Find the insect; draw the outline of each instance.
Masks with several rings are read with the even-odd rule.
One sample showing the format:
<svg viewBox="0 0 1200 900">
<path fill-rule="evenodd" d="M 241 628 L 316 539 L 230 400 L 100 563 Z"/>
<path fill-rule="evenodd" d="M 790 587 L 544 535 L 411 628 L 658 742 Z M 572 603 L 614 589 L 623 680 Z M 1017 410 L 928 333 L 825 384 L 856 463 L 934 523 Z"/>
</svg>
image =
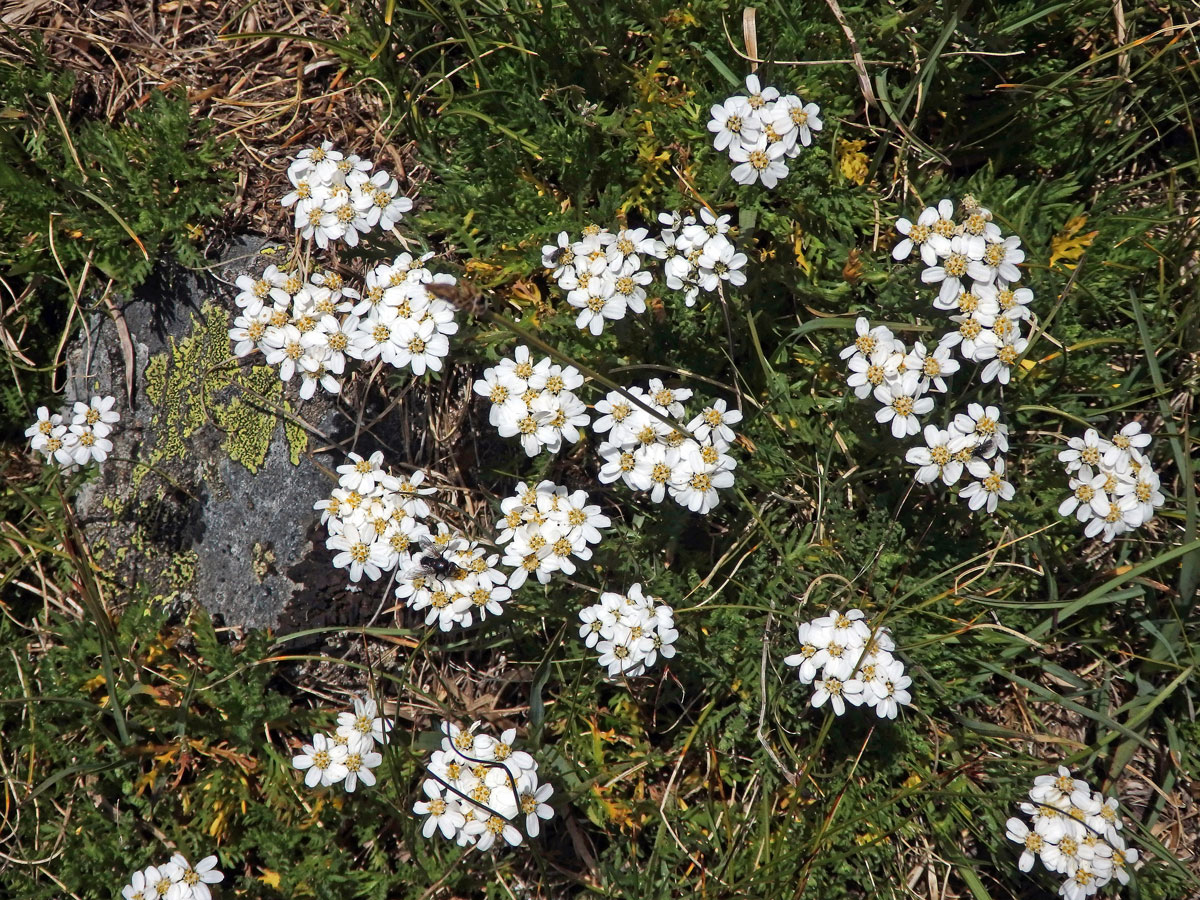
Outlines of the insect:
<svg viewBox="0 0 1200 900">
<path fill-rule="evenodd" d="M 976 443 L 973 449 L 974 454 L 983 458 L 987 458 L 995 453 L 997 446 L 996 440 L 994 435 L 980 436 L 976 435 Z"/>
<path fill-rule="evenodd" d="M 422 575 L 436 578 L 440 580 L 457 580 L 463 576 L 463 570 L 451 559 L 447 558 L 446 554 L 453 548 L 447 545 L 439 545 L 427 537 L 422 536 L 419 540 L 420 552 L 415 557 L 415 563 L 409 574 L 411 578 Z"/>
<path fill-rule="evenodd" d="M 423 285 L 427 292 L 452 304 L 459 309 L 471 315 L 479 315 L 486 310 L 486 303 L 480 290 L 475 284 L 463 278 L 456 283 L 446 283 L 436 282 Z"/>
</svg>

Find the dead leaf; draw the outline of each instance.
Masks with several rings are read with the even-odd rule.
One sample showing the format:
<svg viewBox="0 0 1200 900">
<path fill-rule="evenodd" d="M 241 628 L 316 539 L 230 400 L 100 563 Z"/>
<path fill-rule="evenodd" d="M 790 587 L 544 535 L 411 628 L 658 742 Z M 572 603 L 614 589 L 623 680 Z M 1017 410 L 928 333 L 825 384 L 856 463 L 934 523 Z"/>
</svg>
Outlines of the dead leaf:
<svg viewBox="0 0 1200 900">
<path fill-rule="evenodd" d="M 869 163 L 866 154 L 862 152 L 866 145 L 866 140 L 839 140 L 837 153 L 840 169 L 844 177 L 858 185 L 864 184 L 869 170 Z"/>
<path fill-rule="evenodd" d="M 1049 265 L 1052 269 L 1060 260 L 1078 260 L 1092 243 L 1099 231 L 1093 231 L 1083 234 L 1079 233 L 1088 220 L 1086 214 L 1069 219 L 1061 233 L 1051 238 L 1051 252 Z M 1064 262 L 1063 269 L 1075 269 L 1075 264 Z"/>
<path fill-rule="evenodd" d="M 102 298 L 112 318 L 117 329 L 125 364 L 125 376 L 127 399 L 130 409 L 133 405 L 135 353 L 130 331 L 123 314 L 115 305 L 110 297 L 112 283 L 111 279 L 103 294 Z"/>
</svg>

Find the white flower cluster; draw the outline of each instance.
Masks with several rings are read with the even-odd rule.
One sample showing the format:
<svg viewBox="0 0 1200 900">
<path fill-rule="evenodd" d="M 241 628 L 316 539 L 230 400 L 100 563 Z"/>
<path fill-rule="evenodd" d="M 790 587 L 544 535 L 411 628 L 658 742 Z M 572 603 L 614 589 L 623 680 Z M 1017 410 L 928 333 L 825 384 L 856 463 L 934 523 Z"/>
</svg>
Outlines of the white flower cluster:
<svg viewBox="0 0 1200 900">
<path fill-rule="evenodd" d="M 687 423 L 687 429 L 695 438 L 689 438 L 632 403 L 622 393 L 613 391 L 594 406 L 601 415 L 592 425 L 594 431 L 608 435 L 597 451 L 603 462 L 598 478 L 605 485 L 620 479 L 633 490 L 649 492 L 653 502 L 661 502 L 667 492 L 678 503 L 695 512 L 706 513 L 719 504 L 718 490 L 733 486 L 736 461 L 727 452 L 736 435 L 730 426 L 742 420 L 740 410 L 727 410 L 725 401 L 720 398 Z M 664 387 L 660 379 L 651 379 L 645 391 L 638 387 L 630 387 L 629 392 L 668 419 L 681 423 L 686 421 L 684 402 L 693 395 L 690 389 Z"/>
<path fill-rule="evenodd" d="M 598 603 L 581 611 L 580 636 L 588 647 L 596 649 L 600 655 L 599 664 L 606 668 L 609 678 L 638 676 L 654 665 L 658 657 L 671 658 L 675 655 L 674 643 L 678 636 L 674 624 L 672 607 L 644 594 L 640 583 L 634 583 L 625 595 L 612 592 L 602 593 Z"/>
<path fill-rule="evenodd" d="M 271 264 L 260 278 L 239 275 L 235 300 L 240 312 L 228 334 L 239 358 L 260 350 L 286 383 L 298 374 L 301 379 L 300 397 L 309 400 L 319 386 L 329 393 L 339 393 L 348 357 L 368 362 L 379 359 L 398 369 L 407 367 L 417 375 L 440 370 L 449 350 L 448 336 L 458 332 L 454 304 L 428 291 L 428 286 L 455 284 L 451 275 L 434 275 L 424 266 L 431 254 L 416 259 L 404 252 L 388 264 L 380 264 L 366 275 L 364 292 L 347 285 L 342 275 L 329 271 L 310 274 L 298 265 L 285 270 Z"/>
<path fill-rule="evenodd" d="M 225 875 L 216 868 L 217 858 L 214 854 L 204 858 L 193 867 L 182 854 L 176 853 L 171 856 L 169 861 L 160 865 L 152 865 L 133 873 L 128 884 L 121 889 L 123 900 L 211 900 L 212 895 L 209 885 L 221 882 Z"/>
<path fill-rule="evenodd" d="M 589 504 L 589 495 L 583 489 L 568 493 L 568 488 L 544 480 L 531 489 L 524 481 L 518 484 L 514 495 L 501 502 L 502 519 L 497 522 L 497 545 L 506 545 L 502 564 L 513 569 L 506 583 L 510 589 L 519 588 L 531 575 L 543 584 L 548 583 L 554 572 L 561 571 L 569 575 L 576 571 L 575 560 L 586 561 L 593 555 L 589 545 L 600 542 L 602 529 L 611 526 L 610 518 L 602 514 L 599 505 Z"/>
<path fill-rule="evenodd" d="M 532 457 L 545 450 L 553 455 L 560 450 L 564 439 L 571 444 L 580 440 L 579 429 L 588 425 L 587 407 L 573 392 L 583 384 L 583 375 L 572 366 L 560 366 L 547 357 L 534 364 L 527 346 L 517 346 L 512 359 L 503 359 L 497 366 L 486 369 L 482 378 L 474 381 L 474 392 L 491 400 L 489 420 L 502 437 L 518 437 L 526 454 Z"/>
<path fill-rule="evenodd" d="M 651 272 L 643 267 L 643 255 L 664 258 L 666 249 L 662 243 L 649 236 L 646 228 L 622 229 L 615 234 L 597 225 L 584 227 L 581 240 L 573 242 L 565 231 L 558 234 L 557 243 L 542 246 L 542 262 L 565 294 L 569 304 L 580 311 L 576 320 L 577 327 L 600 336 L 607 321 L 619 321 L 630 311 L 638 315 L 645 311 L 646 287 L 652 280 Z"/>
<path fill-rule="evenodd" d="M 933 307 L 949 313 L 957 328 L 941 338 L 937 349 L 957 348 L 963 361 L 982 364 L 981 381 L 1008 384 L 1012 368 L 1029 343 L 1021 333 L 1022 323 L 1029 321 L 1033 291 L 1015 286 L 1022 274 L 1018 266 L 1026 259 L 1017 235 L 1005 237 L 989 212 L 969 194 L 961 200 L 962 221 L 956 223 L 954 201 L 943 198 L 936 207 L 925 208 L 915 223 L 901 217 L 895 226 L 904 237 L 893 249 L 893 258 L 903 261 L 916 249 L 926 267 L 920 276 L 923 283 L 940 285 Z"/>
<path fill-rule="evenodd" d="M 112 431 L 112 426 L 120 420 L 120 414 L 113 408 L 116 402 L 115 397 L 93 396 L 88 403 L 75 401 L 70 422 L 66 422 L 61 414 L 50 414 L 47 407 L 38 407 L 36 421 L 26 429 L 25 436 L 31 439 L 31 449 L 41 452 L 48 462 L 52 460 L 65 470 L 86 465 L 92 461 L 103 462 L 114 447 L 108 437 Z"/>
<path fill-rule="evenodd" d="M 430 838 L 437 831 L 460 846 L 472 846 L 481 851 L 492 849 L 500 839 L 513 847 L 522 844 L 525 837 L 538 838 L 542 821 L 552 818 L 553 810 L 547 801 L 554 791 L 550 784 L 539 784 L 538 764 L 530 754 L 515 749 L 516 729 L 504 730 L 499 739 L 476 732 L 482 723 L 476 721 L 466 731 L 447 721 L 440 726 L 443 736 L 440 749 L 432 754 L 422 786 L 424 798 L 413 805 L 415 815 L 426 817 L 422 827 L 423 837 Z"/>
<path fill-rule="evenodd" d="M 305 783 L 308 788 L 324 787 L 340 783 L 347 793 L 352 793 L 360 783 L 369 787 L 376 784 L 374 771 L 382 762 L 382 754 L 374 750 L 375 745 L 385 745 L 393 725 L 392 720 L 378 716 L 375 700 L 355 698 L 353 711 L 341 711 L 337 717 L 338 727 L 332 736 L 319 732 L 313 735 L 312 743 L 304 745 L 301 753 L 293 757 L 292 764 L 297 770 L 306 770 Z"/>
<path fill-rule="evenodd" d="M 872 707 L 880 718 L 896 719 L 899 707 L 911 705 L 911 678 L 905 674 L 903 662 L 892 655 L 894 643 L 888 628 L 881 626 L 873 633 L 861 609 L 851 609 L 844 615 L 836 610 L 799 626 L 800 652 L 786 657 L 784 663 L 798 667 L 800 683 L 816 685 L 810 704 L 817 709 L 828 701 L 837 716 L 844 714 L 847 705 Z"/>
<path fill-rule="evenodd" d="M 333 560 L 335 567 L 348 569 L 350 581 L 358 582 L 364 574 L 371 580 L 378 580 L 383 572 L 405 567 L 411 562 L 411 546 L 430 536 L 430 530 L 423 520 L 430 515 L 429 504 L 422 498 L 434 492 L 433 487 L 423 487 L 424 473 L 418 470 L 405 479 L 395 476 L 383 468 L 383 453 L 378 451 L 366 459 L 354 453 L 349 454 L 348 462 L 338 467 L 339 483 L 328 498 L 318 501 L 313 508 L 321 511 L 321 521 L 329 531 L 325 546 L 338 553 Z"/>
<path fill-rule="evenodd" d="M 485 548 L 439 523 L 437 533 L 430 538 L 421 540 L 419 552 L 413 554 L 411 564 L 399 571 L 395 596 L 414 611 L 426 610 L 425 623 L 430 626 L 437 624 L 440 630 L 449 631 L 455 627 L 467 628 L 491 615 L 500 617 L 504 612 L 504 605 L 511 597 L 512 591 L 506 584 L 506 577 L 497 567 L 499 554 L 488 554 Z"/>
<path fill-rule="evenodd" d="M 761 87 L 757 74 L 746 77 L 746 93 L 729 97 L 722 104 L 712 106 L 708 130 L 715 134 L 714 149 L 727 152 L 734 165 L 731 174 L 736 182 L 747 186 L 760 180 L 764 188 L 771 188 L 790 174 L 784 158 L 794 158 L 812 142 L 812 133 L 822 130 L 819 107 L 792 94 L 781 96 L 775 87 Z"/>
<path fill-rule="evenodd" d="M 375 452 L 368 460 L 352 453 L 347 463 L 338 467 L 339 485 L 329 497 L 315 504 L 328 531 L 326 547 L 337 552 L 332 564 L 347 569 L 351 582 L 357 582 L 364 576 L 377 581 L 385 571 L 397 572 L 395 596 L 414 611 L 427 610 L 425 622 L 447 632 L 456 626 L 468 627 L 490 615 L 500 615 L 511 594 L 504 574 L 494 567 L 500 558 L 434 520 L 435 531 L 425 522 L 432 516 L 426 497 L 434 492 L 433 487 L 423 487 L 424 473 L 418 470 L 408 477 L 396 477 L 383 468 L 383 452 Z"/>
<path fill-rule="evenodd" d="M 934 394 L 948 392 L 947 379 L 962 367 L 952 353 L 956 347 L 963 362 L 982 364 L 981 381 L 1008 384 L 1011 369 L 1029 344 L 1020 332 L 1021 323 L 1029 319 L 1032 290 L 1013 287 L 1022 275 L 1017 265 L 1025 260 L 1018 236 L 1004 237 L 988 212 L 970 194 L 962 199 L 963 222 L 954 222 L 954 203 L 948 198 L 925 210 L 914 224 L 903 218 L 896 225 L 903 238 L 893 250 L 894 259 L 906 259 L 916 247 L 927 267 L 921 281 L 941 284 L 934 308 L 950 312 L 957 329 L 944 334 L 932 348 L 917 340 L 910 349 L 884 325 L 872 326 L 865 317 L 856 319 L 856 339 L 839 354 L 851 371 L 846 382 L 860 400 L 872 395 L 880 404 L 875 420 L 889 424 L 895 439 L 905 439 L 922 431 L 920 419 L 934 410 Z M 928 424 L 924 429 L 925 446 L 910 448 L 905 459 L 918 467 L 917 480 L 928 484 L 939 478 L 947 485 L 956 484 L 965 470 L 975 479 L 958 493 L 975 510 L 995 511 L 999 500 L 1010 500 L 1016 492 L 1006 477 L 1007 428 L 1000 420 L 999 407 L 970 404 L 966 413 L 958 413 L 944 430 Z"/>
<path fill-rule="evenodd" d="M 959 413 L 944 430 L 928 424 L 923 431 L 925 445 L 911 448 L 906 452 L 905 461 L 918 467 L 916 477 L 919 482 L 928 484 L 940 478 L 947 486 L 956 484 L 965 470 L 974 480 L 959 490 L 959 498 L 966 500 L 973 511 L 985 507 L 988 513 L 994 512 L 1000 500 L 1010 500 L 1015 494 L 1014 486 L 1006 479 L 1006 464 L 1004 455 L 1008 449 L 1008 428 L 1000 419 L 999 407 L 970 403 L 966 413 Z"/>
<path fill-rule="evenodd" d="M 1095 894 L 1114 879 L 1123 885 L 1129 882 L 1129 869 L 1138 859 L 1137 850 L 1126 847 L 1121 831 L 1123 826 L 1116 799 L 1094 792 L 1086 781 L 1074 778 L 1068 768 L 1060 766 L 1057 775 L 1036 776 L 1027 802 L 1020 803 L 1020 808 L 1030 821 L 1016 817 L 1008 818 L 1006 836 L 1024 847 L 1017 866 L 1023 872 L 1029 872 L 1038 858 L 1048 871 L 1065 877 L 1058 893 L 1067 900 L 1082 900 Z"/>
<path fill-rule="evenodd" d="M 376 228 L 384 232 L 390 231 L 413 206 L 412 201 L 399 193 L 397 180 L 384 170 L 372 172 L 374 164 L 353 154 L 345 155 L 334 148 L 332 142 L 326 141 L 318 147 L 302 150 L 286 171 L 293 189 L 280 200 L 283 208 L 294 207 L 294 224 L 303 240 L 314 240 L 318 248 L 325 249 L 333 242 L 341 241 L 352 247 L 357 245 L 361 236 Z"/>
<path fill-rule="evenodd" d="M 718 216 L 706 208 L 701 208 L 699 220 L 693 215 L 682 216 L 679 212 L 660 213 L 659 220 L 664 227 L 661 233 L 661 242 L 665 249 L 664 273 L 668 289 L 684 291 L 685 305 L 689 307 L 694 305 L 701 290 L 710 293 L 716 291 L 723 280 L 736 287 L 745 284 L 747 256 L 738 251 L 728 236 L 730 214 Z"/>
<path fill-rule="evenodd" d="M 1070 438 L 1067 449 L 1058 454 L 1070 476 L 1069 487 L 1073 493 L 1058 506 L 1059 515 L 1085 523 L 1084 534 L 1088 539 L 1100 535 L 1103 542 L 1110 542 L 1117 536 L 1133 530 L 1154 518 L 1156 509 L 1163 505 L 1165 499 L 1160 489 L 1160 480 L 1145 454 L 1152 436 L 1142 432 L 1140 422 L 1130 422 L 1106 440 L 1095 429 L 1088 429 L 1082 437 Z"/>
</svg>

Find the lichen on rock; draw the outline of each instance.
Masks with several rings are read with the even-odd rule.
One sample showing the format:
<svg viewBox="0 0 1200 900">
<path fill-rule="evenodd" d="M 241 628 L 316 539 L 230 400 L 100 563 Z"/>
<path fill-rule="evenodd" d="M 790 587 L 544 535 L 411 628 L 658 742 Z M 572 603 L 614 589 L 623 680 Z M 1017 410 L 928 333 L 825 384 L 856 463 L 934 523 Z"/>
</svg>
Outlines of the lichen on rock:
<svg viewBox="0 0 1200 900">
<path fill-rule="evenodd" d="M 117 328 L 107 315 L 89 321 L 89 335 L 70 349 L 68 400 L 107 392 L 119 397 L 123 419 L 114 436 L 115 452 L 78 494 L 77 508 L 91 541 L 102 549 L 103 575 L 116 585 L 133 583 L 166 601 L 198 601 L 232 625 L 271 626 L 299 586 L 285 574 L 312 552 L 306 533 L 314 502 L 329 491 L 328 479 L 310 457 L 306 420 L 327 434 L 336 430 L 332 403 L 326 398 L 299 402 L 294 387 L 283 385 L 273 367 L 233 358 L 228 333 L 235 309 L 229 286 L 240 273 L 265 265 L 252 238 L 236 242 L 218 269 L 221 280 L 163 266 L 148 287 L 119 307 L 133 341 L 135 382 L 131 391 L 125 383 L 125 351 Z"/>
</svg>

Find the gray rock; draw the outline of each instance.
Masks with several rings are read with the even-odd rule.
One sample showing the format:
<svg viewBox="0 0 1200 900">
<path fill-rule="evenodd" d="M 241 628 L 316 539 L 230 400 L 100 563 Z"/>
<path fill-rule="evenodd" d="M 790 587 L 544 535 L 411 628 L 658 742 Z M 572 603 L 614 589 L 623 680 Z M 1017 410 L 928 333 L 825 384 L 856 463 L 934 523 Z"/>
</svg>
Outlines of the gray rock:
<svg viewBox="0 0 1200 900">
<path fill-rule="evenodd" d="M 76 508 L 100 564 L 117 583 L 152 592 L 167 603 L 199 602 L 230 625 L 254 627 L 277 626 L 282 610 L 305 586 L 295 579 L 314 554 L 311 530 L 314 502 L 329 492 L 335 461 L 329 454 L 312 455 L 308 436 L 294 424 L 297 414 L 324 436 L 332 434 L 339 419 L 334 403 L 319 396 L 304 403 L 270 371 L 233 358 L 225 331 L 233 320 L 232 283 L 239 273 L 259 273 L 272 259 L 261 254 L 262 239 L 242 238 L 234 241 L 208 276 L 165 263 L 135 295 L 116 304 L 117 317 L 105 311 L 91 316 L 84 337 L 69 349 L 67 400 L 84 399 L 98 393 L 116 395 L 122 418 L 113 437 L 114 453 L 77 495 Z M 132 387 L 125 376 L 130 353 L 133 373 Z M 116 320 L 128 327 L 127 341 Z"/>
</svg>

